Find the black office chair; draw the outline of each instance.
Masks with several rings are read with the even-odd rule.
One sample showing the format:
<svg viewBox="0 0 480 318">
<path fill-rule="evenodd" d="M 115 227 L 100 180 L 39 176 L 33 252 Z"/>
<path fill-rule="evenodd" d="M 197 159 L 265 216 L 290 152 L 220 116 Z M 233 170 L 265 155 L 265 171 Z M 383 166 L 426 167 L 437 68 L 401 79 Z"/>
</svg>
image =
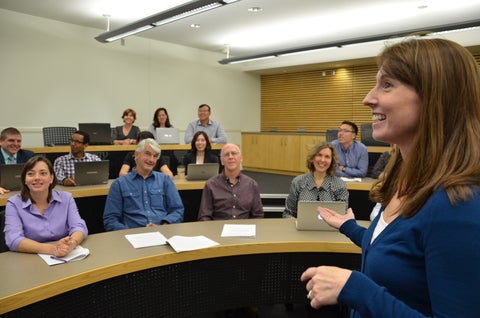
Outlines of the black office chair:
<svg viewBox="0 0 480 318">
<path fill-rule="evenodd" d="M 361 141 L 364 145 L 369 146 L 389 146 L 389 144 L 380 141 L 376 141 L 372 136 L 372 129 L 373 131 L 371 124 L 361 124 L 360 128 L 361 130 Z"/>
<path fill-rule="evenodd" d="M 326 141 L 330 143 L 331 142 L 334 140 L 338 139 L 338 128 L 331 128 L 326 130 Z"/>
<path fill-rule="evenodd" d="M 3 210 L 0 210 L 0 253 L 2 253 L 8 251 L 9 251 L 5 241 L 4 229 L 5 225 L 5 210 L 1 209 Z"/>
<path fill-rule="evenodd" d="M 43 135 L 44 145 L 46 146 L 69 145 L 72 134 L 77 131 L 77 127 L 43 127 L 42 132 L 43 130 Z"/>
</svg>

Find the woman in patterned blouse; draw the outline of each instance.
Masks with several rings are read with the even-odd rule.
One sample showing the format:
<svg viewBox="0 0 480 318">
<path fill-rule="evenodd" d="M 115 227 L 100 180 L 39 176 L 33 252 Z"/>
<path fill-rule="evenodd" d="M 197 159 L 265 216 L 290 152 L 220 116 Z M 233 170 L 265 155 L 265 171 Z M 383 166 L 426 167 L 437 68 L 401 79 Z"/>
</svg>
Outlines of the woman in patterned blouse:
<svg viewBox="0 0 480 318">
<path fill-rule="evenodd" d="M 296 177 L 292 180 L 289 194 L 286 200 L 286 205 L 283 213 L 283 217 L 297 217 L 297 205 L 298 201 L 343 201 L 348 203 L 349 195 L 345 182 L 335 175 L 337 163 L 337 155 L 334 148 L 329 143 L 321 142 L 313 147 L 307 156 L 306 165 L 310 172 Z"/>
</svg>

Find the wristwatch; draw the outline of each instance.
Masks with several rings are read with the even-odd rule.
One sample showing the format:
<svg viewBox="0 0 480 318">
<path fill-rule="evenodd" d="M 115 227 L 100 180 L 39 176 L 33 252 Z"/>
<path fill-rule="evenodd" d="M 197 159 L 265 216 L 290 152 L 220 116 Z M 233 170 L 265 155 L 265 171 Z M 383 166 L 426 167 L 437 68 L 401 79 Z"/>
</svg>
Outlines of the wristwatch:
<svg viewBox="0 0 480 318">
<path fill-rule="evenodd" d="M 345 172 L 346 168 L 345 166 L 343 167 L 342 168 L 342 172 Z"/>
</svg>

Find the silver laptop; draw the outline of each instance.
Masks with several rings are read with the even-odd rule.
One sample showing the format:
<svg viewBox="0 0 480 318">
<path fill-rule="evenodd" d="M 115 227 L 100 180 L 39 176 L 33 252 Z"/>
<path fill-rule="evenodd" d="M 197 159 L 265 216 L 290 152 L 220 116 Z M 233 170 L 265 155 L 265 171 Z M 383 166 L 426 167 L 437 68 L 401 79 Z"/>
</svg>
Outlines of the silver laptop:
<svg viewBox="0 0 480 318">
<path fill-rule="evenodd" d="M 185 178 L 190 181 L 193 181 L 206 180 L 218 174 L 219 172 L 219 164 L 217 163 L 205 163 L 201 164 L 189 164 L 187 169 L 188 173 Z"/>
<path fill-rule="evenodd" d="M 156 128 L 156 139 L 157 143 L 162 144 L 179 144 L 180 142 L 179 133 L 179 129 L 178 128 L 174 128 L 170 127 L 172 128 Z"/>
<path fill-rule="evenodd" d="M 75 174 L 75 182 L 77 186 L 104 184 L 108 183 L 109 171 L 109 160 L 101 160 L 103 161 L 79 162 L 74 162 Z"/>
<path fill-rule="evenodd" d="M 5 164 L 0 166 L 0 186 L 5 189 L 13 191 L 17 191 L 21 189 L 21 175 L 24 164 Z"/>
<path fill-rule="evenodd" d="M 332 227 L 322 220 L 317 211 L 317 207 L 321 206 L 335 211 L 340 214 L 345 214 L 347 207 L 347 203 L 342 201 L 299 201 L 297 208 L 297 215 L 296 226 L 297 230 L 308 230 L 331 231 L 338 231 Z"/>
<path fill-rule="evenodd" d="M 79 130 L 83 131 L 89 134 L 90 140 L 90 145 L 107 145 L 112 144 L 112 132 L 111 128 L 110 123 L 79 123 L 78 126 Z"/>
</svg>

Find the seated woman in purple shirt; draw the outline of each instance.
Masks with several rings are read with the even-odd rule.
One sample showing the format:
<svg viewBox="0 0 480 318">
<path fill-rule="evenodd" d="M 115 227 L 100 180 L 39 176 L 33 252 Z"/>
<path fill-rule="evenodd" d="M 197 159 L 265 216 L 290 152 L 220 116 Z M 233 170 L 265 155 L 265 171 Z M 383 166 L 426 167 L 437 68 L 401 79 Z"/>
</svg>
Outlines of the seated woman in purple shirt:
<svg viewBox="0 0 480 318">
<path fill-rule="evenodd" d="M 65 256 L 84 240 L 88 233 L 86 223 L 80 216 L 72 195 L 68 192 L 53 190 L 57 182 L 51 162 L 45 156 L 34 156 L 26 162 L 21 175 L 22 183 L 21 193 L 15 195 L 8 199 L 6 206 L 5 235 L 5 241 L 10 250 L 20 252 L 49 254 L 59 257 Z"/>
</svg>

